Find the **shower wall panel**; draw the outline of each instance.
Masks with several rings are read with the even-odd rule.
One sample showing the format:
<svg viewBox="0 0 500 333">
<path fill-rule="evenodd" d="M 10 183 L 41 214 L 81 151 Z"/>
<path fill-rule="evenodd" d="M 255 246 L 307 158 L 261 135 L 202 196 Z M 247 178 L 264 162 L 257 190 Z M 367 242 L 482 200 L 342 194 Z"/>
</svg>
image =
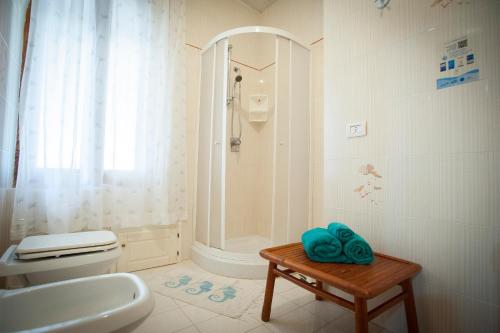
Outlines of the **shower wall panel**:
<svg viewBox="0 0 500 333">
<path fill-rule="evenodd" d="M 290 134 L 289 130 L 290 92 L 290 40 L 278 37 L 276 39 L 276 85 L 275 89 L 276 93 L 275 112 L 275 133 L 274 148 L 275 146 L 274 160 L 273 213 L 273 232 L 272 239 L 275 244 L 282 244 L 288 241 L 289 198 L 288 194 L 289 188 L 289 157 L 290 145 L 289 138 Z"/>
<path fill-rule="evenodd" d="M 309 50 L 290 40 L 278 37 L 276 41 L 276 105 L 274 185 L 273 221 L 273 243 L 278 244 L 300 241 L 300 236 L 309 226 L 310 197 L 309 192 L 310 178 L 309 174 L 310 162 L 310 106 L 309 89 L 310 71 Z"/>
<path fill-rule="evenodd" d="M 290 112 L 289 116 L 290 130 L 289 169 L 289 188 L 288 192 L 289 198 L 289 242 L 296 242 L 301 240 L 301 234 L 308 228 L 310 203 L 309 189 L 310 145 L 310 117 L 309 110 L 310 106 L 309 89 L 310 72 L 309 51 L 296 43 L 291 41 L 290 66 Z"/>
<path fill-rule="evenodd" d="M 237 105 L 238 111 L 242 118 L 242 126 L 243 132 L 240 153 L 230 152 L 230 146 L 227 147 L 227 155 L 226 238 L 231 239 L 253 235 L 258 235 L 270 239 L 272 184 L 272 155 L 273 123 L 271 118 L 264 122 L 249 122 L 249 96 L 259 94 L 267 95 L 272 106 L 274 92 L 273 88 L 274 74 L 272 66 L 265 70 L 260 69 L 274 62 L 274 49 L 266 50 L 267 54 L 263 56 L 263 37 L 258 34 L 237 35 L 230 39 L 232 58 L 229 81 L 232 88 L 235 76 L 234 67 L 238 67 L 243 78 L 241 85 L 242 100 L 241 105 Z M 231 106 L 229 104 L 227 114 L 227 141 L 231 135 Z M 238 126 L 237 115 L 235 115 L 235 134 L 238 135 Z M 274 40 L 274 36 L 268 35 L 266 40 Z"/>
<path fill-rule="evenodd" d="M 213 46 L 203 53 L 201 61 L 200 110 L 199 108 L 198 130 L 198 150 L 197 173 L 196 210 L 195 214 L 196 220 L 195 233 L 195 237 L 198 242 L 208 245 L 209 231 L 209 205 L 210 201 L 209 188 L 209 173 L 210 171 L 209 164 L 211 153 L 211 129 L 214 94 L 215 56 L 215 46 Z"/>
<path fill-rule="evenodd" d="M 220 40 L 216 45 L 215 71 L 214 88 L 214 105 L 212 119 L 212 148 L 211 169 L 210 192 L 210 246 L 223 249 L 225 238 L 225 218 L 226 214 L 225 209 L 226 191 L 226 151 L 227 143 L 226 134 L 227 112 L 226 97 L 227 99 L 227 77 L 228 39 Z"/>
</svg>

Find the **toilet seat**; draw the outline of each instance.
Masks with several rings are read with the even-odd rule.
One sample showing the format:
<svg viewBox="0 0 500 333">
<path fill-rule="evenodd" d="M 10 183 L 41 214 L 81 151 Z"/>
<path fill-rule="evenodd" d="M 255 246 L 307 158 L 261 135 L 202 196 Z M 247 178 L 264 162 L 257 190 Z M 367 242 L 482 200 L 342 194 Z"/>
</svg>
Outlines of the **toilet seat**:
<svg viewBox="0 0 500 333">
<path fill-rule="evenodd" d="M 58 234 L 26 237 L 19 245 L 11 245 L 0 258 L 0 277 L 24 274 L 37 274 L 44 277 L 50 274 L 68 271 L 57 276 L 61 280 L 70 273 L 77 272 L 78 276 L 88 276 L 87 272 L 95 268 L 107 268 L 121 256 L 121 246 L 113 232 L 109 231 L 90 231 L 67 234 Z M 54 281 L 58 279 L 50 279 Z"/>
<path fill-rule="evenodd" d="M 116 248 L 118 245 L 117 239 L 114 233 L 110 231 L 89 231 L 84 232 L 46 235 L 30 236 L 23 239 L 17 247 L 16 252 L 17 259 L 21 260 L 36 259 L 52 257 L 59 257 L 65 255 L 76 254 L 80 254 L 99 251 L 106 251 Z"/>
<path fill-rule="evenodd" d="M 79 254 L 101 251 L 105 251 L 114 249 L 114 248 L 118 247 L 118 242 L 113 244 L 105 245 L 101 246 L 97 246 L 78 248 L 58 250 L 48 251 L 43 252 L 25 253 L 21 253 L 16 252 L 17 259 L 21 260 L 40 259 L 52 257 L 58 257 L 66 255 Z"/>
</svg>

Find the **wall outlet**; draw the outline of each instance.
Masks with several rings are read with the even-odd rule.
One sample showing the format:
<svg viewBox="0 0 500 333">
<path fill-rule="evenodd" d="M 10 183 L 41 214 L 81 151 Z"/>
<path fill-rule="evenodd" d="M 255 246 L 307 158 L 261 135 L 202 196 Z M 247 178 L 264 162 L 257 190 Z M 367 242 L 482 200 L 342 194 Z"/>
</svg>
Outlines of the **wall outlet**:
<svg viewBox="0 0 500 333">
<path fill-rule="evenodd" d="M 354 122 L 356 123 L 351 123 L 346 125 L 346 135 L 348 138 L 357 137 L 361 137 L 366 136 L 366 122 Z"/>
</svg>

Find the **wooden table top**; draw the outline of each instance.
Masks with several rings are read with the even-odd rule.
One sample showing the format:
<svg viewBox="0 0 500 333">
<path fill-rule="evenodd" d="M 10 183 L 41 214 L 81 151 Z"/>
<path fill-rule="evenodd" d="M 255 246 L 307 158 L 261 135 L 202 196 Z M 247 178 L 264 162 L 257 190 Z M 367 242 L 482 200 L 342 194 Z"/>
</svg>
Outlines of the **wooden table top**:
<svg viewBox="0 0 500 333">
<path fill-rule="evenodd" d="M 422 269 L 421 265 L 375 252 L 375 258 L 373 263 L 369 265 L 339 264 L 333 263 L 321 263 L 312 261 L 307 257 L 302 245 L 302 243 L 294 243 L 266 249 L 260 251 L 260 255 L 264 258 L 279 265 L 318 280 L 355 296 L 370 299 L 386 291 L 396 285 L 414 276 Z"/>
</svg>

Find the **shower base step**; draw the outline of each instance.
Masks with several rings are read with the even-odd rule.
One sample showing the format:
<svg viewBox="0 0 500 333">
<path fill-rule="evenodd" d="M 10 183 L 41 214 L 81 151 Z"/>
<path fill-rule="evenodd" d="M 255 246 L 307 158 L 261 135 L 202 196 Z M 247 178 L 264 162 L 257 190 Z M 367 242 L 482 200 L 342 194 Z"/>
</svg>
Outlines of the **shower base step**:
<svg viewBox="0 0 500 333">
<path fill-rule="evenodd" d="M 266 279 L 268 263 L 263 259 L 259 255 L 260 248 L 253 251 L 253 253 L 245 253 L 228 251 L 224 251 L 219 249 L 208 247 L 196 241 L 192 246 L 192 250 L 191 255 L 194 262 L 204 269 L 212 273 L 229 277 L 247 279 Z"/>
<path fill-rule="evenodd" d="M 256 254 L 258 255 L 261 249 L 272 247 L 272 243 L 270 239 L 257 235 L 250 235 L 248 236 L 240 237 L 231 239 L 227 239 L 225 243 L 225 247 L 224 251 L 240 253 Z"/>
</svg>

